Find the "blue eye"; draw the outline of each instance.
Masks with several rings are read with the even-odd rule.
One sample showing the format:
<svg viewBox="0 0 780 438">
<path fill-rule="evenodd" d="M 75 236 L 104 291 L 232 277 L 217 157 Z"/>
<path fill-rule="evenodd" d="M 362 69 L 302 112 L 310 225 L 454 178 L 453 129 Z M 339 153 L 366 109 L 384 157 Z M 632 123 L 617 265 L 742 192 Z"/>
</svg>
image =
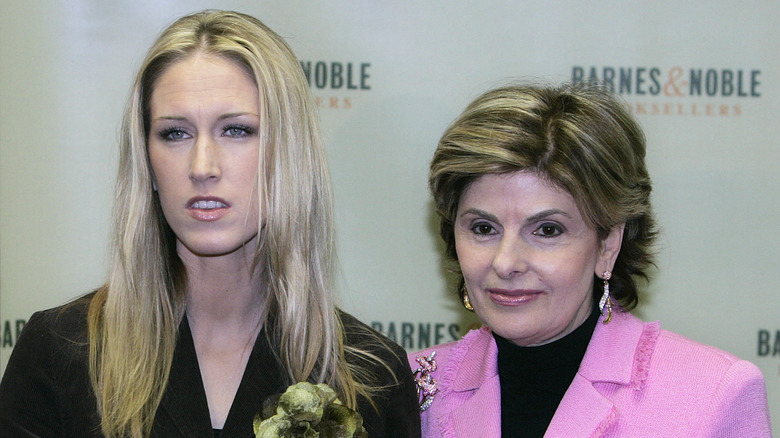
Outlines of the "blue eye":
<svg viewBox="0 0 780 438">
<path fill-rule="evenodd" d="M 555 237 L 563 233 L 563 229 L 559 225 L 551 223 L 544 223 L 537 228 L 533 233 L 534 235 L 542 237 L 547 238 Z"/>
<path fill-rule="evenodd" d="M 185 139 L 190 137 L 186 132 L 186 131 L 181 128 L 176 127 L 172 127 L 161 130 L 158 135 L 163 140 L 172 142 L 179 141 Z"/>
<path fill-rule="evenodd" d="M 225 136 L 233 138 L 242 138 L 253 135 L 256 131 L 254 129 L 248 126 L 244 125 L 229 125 L 223 128 L 223 132 Z"/>
</svg>

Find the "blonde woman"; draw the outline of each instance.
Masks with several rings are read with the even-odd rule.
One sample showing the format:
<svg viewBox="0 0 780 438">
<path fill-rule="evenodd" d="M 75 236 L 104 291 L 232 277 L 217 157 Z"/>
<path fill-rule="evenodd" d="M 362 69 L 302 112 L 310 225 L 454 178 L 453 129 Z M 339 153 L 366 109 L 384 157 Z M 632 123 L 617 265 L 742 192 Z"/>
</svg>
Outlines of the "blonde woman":
<svg viewBox="0 0 780 438">
<path fill-rule="evenodd" d="M 296 57 L 281 38 L 253 17 L 233 12 L 205 11 L 178 19 L 162 33 L 149 52 L 138 75 L 125 113 L 114 215 L 110 274 L 105 286 L 66 306 L 33 314 L 16 346 L 0 387 L 0 430 L 11 436 L 132 437 L 252 436 L 253 417 L 261 411 L 264 399 L 299 381 L 322 382 L 332 387 L 344 403 L 361 414 L 370 437 L 420 436 L 415 393 L 402 349 L 334 307 L 332 276 L 334 260 L 330 186 L 311 95 Z"/>
</svg>

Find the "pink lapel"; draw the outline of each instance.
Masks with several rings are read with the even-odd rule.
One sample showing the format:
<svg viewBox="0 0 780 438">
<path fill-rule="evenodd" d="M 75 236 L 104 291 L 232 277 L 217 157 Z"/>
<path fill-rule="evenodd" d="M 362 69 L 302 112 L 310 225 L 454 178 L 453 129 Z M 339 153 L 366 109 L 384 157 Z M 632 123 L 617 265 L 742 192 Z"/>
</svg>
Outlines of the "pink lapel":
<svg viewBox="0 0 780 438">
<path fill-rule="evenodd" d="M 558 408 L 546 432 L 544 437 L 598 437 L 611 426 L 616 416 L 612 402 L 599 393 L 594 387 L 592 383 L 578 374 L 574 379 Z"/>
<path fill-rule="evenodd" d="M 636 390 L 641 389 L 647 376 L 647 369 L 660 328 L 658 323 L 645 324 L 629 313 L 617 312 L 609 324 L 602 324 L 603 316 L 599 321 L 578 372 L 560 404 L 546 433 L 545 437 L 599 437 L 608 430 L 618 418 L 618 413 L 610 400 L 599 391 L 599 384 L 606 383 L 629 386 Z"/>
<path fill-rule="evenodd" d="M 645 324 L 629 313 L 617 312 L 609 324 L 598 323 L 580 368 L 557 410 L 545 437 L 600 437 L 619 420 L 618 413 L 611 400 L 600 391 L 603 383 L 614 384 L 641 390 L 647 375 L 647 369 L 660 329 L 658 322 Z M 441 387 L 446 389 L 438 395 L 429 414 L 438 412 L 429 419 L 443 438 L 500 438 L 500 385 L 497 369 L 497 350 L 491 331 L 486 327 L 468 333 L 448 351 L 441 351 L 443 365 L 439 374 Z M 434 347 L 426 352 L 438 349 Z"/>
<path fill-rule="evenodd" d="M 442 419 L 441 425 L 446 437 L 470 438 L 474 437 L 487 438 L 501 438 L 500 414 L 501 410 L 500 399 L 500 387 L 499 378 L 497 374 L 488 380 L 484 381 L 480 387 L 474 390 L 472 396 L 448 415 Z M 445 433 L 451 430 L 451 434 Z"/>
<path fill-rule="evenodd" d="M 497 369 L 497 349 L 491 331 L 486 327 L 468 333 L 452 352 L 451 357 L 442 373 L 442 387 L 451 388 L 447 403 L 451 408 L 448 413 L 437 420 L 445 437 L 460 438 L 472 437 L 493 438 L 500 438 L 500 384 Z"/>
</svg>

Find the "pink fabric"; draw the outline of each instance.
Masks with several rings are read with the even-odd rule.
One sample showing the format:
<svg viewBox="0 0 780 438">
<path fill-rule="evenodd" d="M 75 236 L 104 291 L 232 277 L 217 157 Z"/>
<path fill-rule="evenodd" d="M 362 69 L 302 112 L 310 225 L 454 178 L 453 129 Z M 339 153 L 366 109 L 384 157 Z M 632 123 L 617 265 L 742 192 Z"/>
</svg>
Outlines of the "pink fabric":
<svg viewBox="0 0 780 438">
<path fill-rule="evenodd" d="M 771 437 L 771 431 L 764 379 L 757 367 L 730 354 L 661 329 L 658 323 L 643 323 L 629 313 L 617 313 L 609 324 L 598 323 L 579 370 L 552 419 L 546 437 Z M 463 339 L 409 355 L 412 370 L 417 368 L 416 356 L 437 351 L 438 370 L 433 373 L 441 388 L 429 409 L 422 414 L 423 438 L 500 438 L 500 389 L 496 363 L 497 349 L 490 330 L 484 327 L 468 333 Z"/>
</svg>

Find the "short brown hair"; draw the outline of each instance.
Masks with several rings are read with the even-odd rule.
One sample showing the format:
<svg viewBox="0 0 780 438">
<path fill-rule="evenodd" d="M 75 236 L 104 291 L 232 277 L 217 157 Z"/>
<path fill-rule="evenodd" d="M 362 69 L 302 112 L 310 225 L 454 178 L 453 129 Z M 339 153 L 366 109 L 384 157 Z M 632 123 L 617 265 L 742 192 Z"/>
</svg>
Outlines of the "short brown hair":
<svg viewBox="0 0 780 438">
<path fill-rule="evenodd" d="M 650 203 L 651 183 L 645 164 L 645 137 L 637 122 L 618 98 L 599 85 L 581 83 L 556 87 L 528 85 L 509 86 L 488 91 L 474 100 L 443 134 L 430 165 L 429 184 L 440 220 L 440 232 L 449 258 L 457 262 L 454 233 L 454 222 L 461 196 L 474 180 L 484 175 L 531 171 L 571 194 L 588 224 L 596 229 L 600 237 L 605 237 L 613 226 L 625 223 L 622 245 L 612 273 L 611 295 L 628 311 L 638 304 L 637 278 L 647 279 L 647 270 L 652 264 L 651 246 L 656 236 L 655 224 Z M 459 293 L 463 293 L 463 275 L 456 267 L 455 271 L 459 276 Z M 594 290 L 600 288 L 600 282 L 594 281 Z"/>
</svg>

